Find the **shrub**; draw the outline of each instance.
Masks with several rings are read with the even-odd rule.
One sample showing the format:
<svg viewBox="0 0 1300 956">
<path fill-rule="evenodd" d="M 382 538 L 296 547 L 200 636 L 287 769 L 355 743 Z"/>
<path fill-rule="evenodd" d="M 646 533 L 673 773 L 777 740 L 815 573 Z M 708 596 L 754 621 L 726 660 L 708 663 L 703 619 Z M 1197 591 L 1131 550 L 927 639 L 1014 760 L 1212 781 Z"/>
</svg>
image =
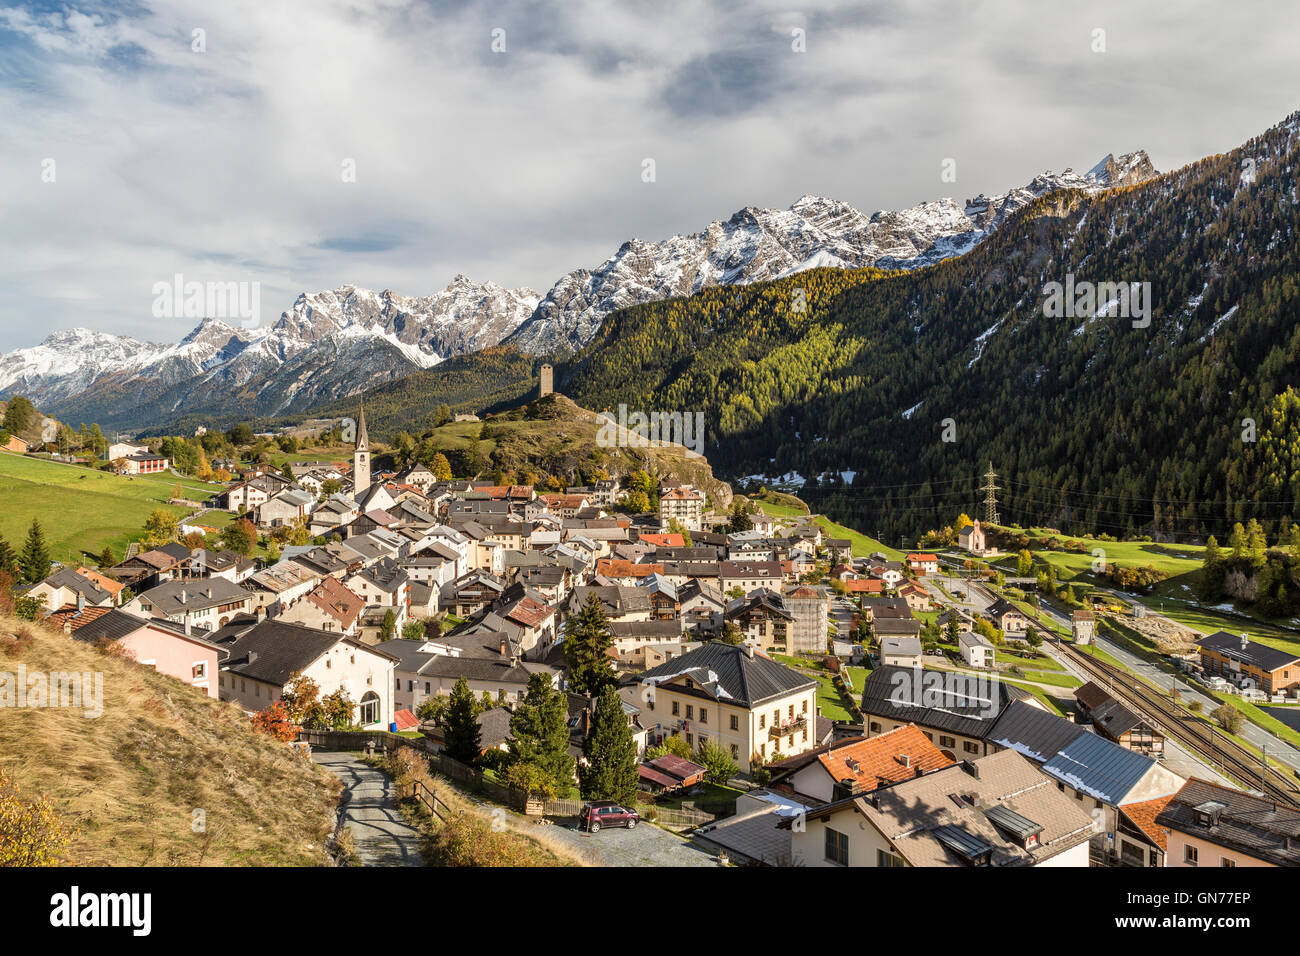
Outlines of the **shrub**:
<svg viewBox="0 0 1300 956">
<path fill-rule="evenodd" d="M 53 866 L 61 864 L 70 835 L 51 804 L 46 798 L 24 799 L 13 782 L 4 772 L 0 770 L 0 867 L 26 867 Z"/>
</svg>

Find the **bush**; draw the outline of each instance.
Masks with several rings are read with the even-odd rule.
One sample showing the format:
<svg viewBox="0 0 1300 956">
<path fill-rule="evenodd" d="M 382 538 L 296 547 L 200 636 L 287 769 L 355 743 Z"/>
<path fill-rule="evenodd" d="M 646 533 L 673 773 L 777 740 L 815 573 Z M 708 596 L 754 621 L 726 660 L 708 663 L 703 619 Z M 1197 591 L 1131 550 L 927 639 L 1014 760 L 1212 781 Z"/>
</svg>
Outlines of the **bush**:
<svg viewBox="0 0 1300 956">
<path fill-rule="evenodd" d="M 1230 704 L 1224 703 L 1211 712 L 1211 716 L 1226 732 L 1236 735 L 1241 729 L 1244 719 L 1241 713 Z"/>
<path fill-rule="evenodd" d="M 70 835 L 49 801 L 44 798 L 29 800 L 23 798 L 16 786 L 4 772 L 0 770 L 0 867 L 32 867 L 61 865 Z"/>
</svg>

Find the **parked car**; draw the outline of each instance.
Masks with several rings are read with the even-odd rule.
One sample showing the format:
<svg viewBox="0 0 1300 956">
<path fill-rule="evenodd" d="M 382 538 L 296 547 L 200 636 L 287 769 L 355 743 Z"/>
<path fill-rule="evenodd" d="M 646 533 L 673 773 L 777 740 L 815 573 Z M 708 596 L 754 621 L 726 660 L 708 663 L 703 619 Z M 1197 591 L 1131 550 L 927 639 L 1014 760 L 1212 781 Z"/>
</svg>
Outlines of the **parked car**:
<svg viewBox="0 0 1300 956">
<path fill-rule="evenodd" d="M 593 834 L 606 827 L 619 827 L 634 828 L 641 819 L 637 813 L 611 801 L 598 801 L 585 804 L 580 813 L 580 828 Z"/>
</svg>

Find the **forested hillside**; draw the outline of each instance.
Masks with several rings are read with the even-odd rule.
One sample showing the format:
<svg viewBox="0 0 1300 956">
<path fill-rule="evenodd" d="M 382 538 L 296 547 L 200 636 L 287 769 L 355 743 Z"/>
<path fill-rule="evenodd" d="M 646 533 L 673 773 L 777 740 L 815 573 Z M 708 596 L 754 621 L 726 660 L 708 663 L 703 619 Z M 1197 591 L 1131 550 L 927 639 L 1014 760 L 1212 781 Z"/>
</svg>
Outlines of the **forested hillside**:
<svg viewBox="0 0 1300 956">
<path fill-rule="evenodd" d="M 1290 389 L 1300 385 L 1300 208 L 1295 191 L 1299 114 L 1229 154 L 1211 157 L 1148 183 L 1093 196 L 1067 191 L 1044 196 L 969 255 L 911 273 L 812 271 L 771 283 L 715 290 L 618 312 L 560 374 L 558 385 L 583 406 L 706 411 L 711 462 L 728 476 L 797 472 L 810 480 L 801 493 L 823 511 L 887 536 L 921 532 L 977 505 L 979 476 L 991 462 L 1000 474 L 1002 522 L 1051 525 L 1070 530 L 1185 537 L 1227 533 L 1234 522 L 1257 516 L 1272 535 L 1300 510 L 1300 401 Z M 1150 283 L 1151 320 L 1147 328 L 1115 315 L 1049 318 L 1043 313 L 1044 286 L 1073 276 L 1076 283 Z"/>
</svg>

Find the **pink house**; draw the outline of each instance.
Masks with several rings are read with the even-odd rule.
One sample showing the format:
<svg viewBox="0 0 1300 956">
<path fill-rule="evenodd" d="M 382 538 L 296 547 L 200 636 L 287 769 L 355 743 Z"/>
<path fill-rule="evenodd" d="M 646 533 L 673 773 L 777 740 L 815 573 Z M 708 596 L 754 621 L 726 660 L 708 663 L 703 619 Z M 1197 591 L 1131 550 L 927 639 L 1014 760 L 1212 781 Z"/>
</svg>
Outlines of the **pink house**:
<svg viewBox="0 0 1300 956">
<path fill-rule="evenodd" d="M 179 680 L 213 698 L 218 698 L 217 676 L 219 651 L 215 645 L 195 635 L 187 634 L 182 626 L 166 621 L 142 618 L 120 610 L 114 610 L 73 628 L 71 633 L 74 638 L 92 643 L 110 640 L 137 662 Z"/>
</svg>

